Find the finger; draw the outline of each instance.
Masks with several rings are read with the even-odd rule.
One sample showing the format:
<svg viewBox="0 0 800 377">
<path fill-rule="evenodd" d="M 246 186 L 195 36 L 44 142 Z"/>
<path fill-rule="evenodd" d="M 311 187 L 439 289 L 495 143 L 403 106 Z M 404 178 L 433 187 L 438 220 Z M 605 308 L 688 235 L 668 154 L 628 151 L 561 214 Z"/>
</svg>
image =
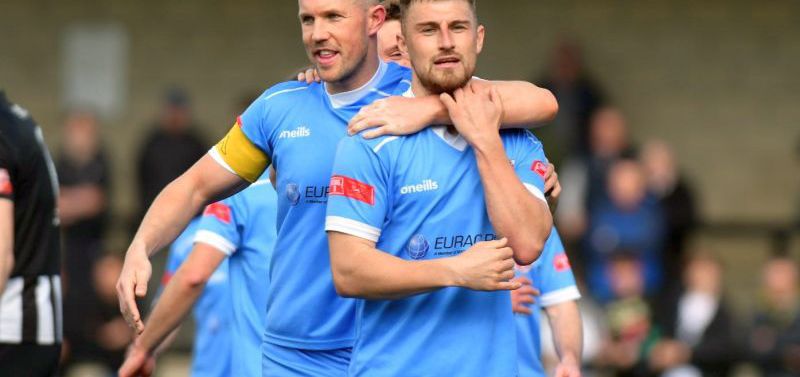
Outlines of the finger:
<svg viewBox="0 0 800 377">
<path fill-rule="evenodd" d="M 551 197 L 555 199 L 556 199 L 560 196 L 562 189 L 559 181 L 557 179 L 556 182 L 554 186 L 549 195 Z"/>
<path fill-rule="evenodd" d="M 135 272 L 135 292 L 137 297 L 142 298 L 146 297 L 147 291 L 149 278 L 149 274 L 143 271 Z"/>
<path fill-rule="evenodd" d="M 517 302 L 523 304 L 531 304 L 535 303 L 535 297 L 530 295 L 525 295 L 518 297 Z"/>
<path fill-rule="evenodd" d="M 314 81 L 319 82 L 323 81 L 319 75 L 318 71 L 315 69 L 314 68 L 313 73 Z"/>
<path fill-rule="evenodd" d="M 507 259 L 514 263 L 513 259 L 513 251 L 514 250 L 509 247 L 504 247 L 497 249 L 498 255 L 503 259 Z"/>
<path fill-rule="evenodd" d="M 365 139 L 371 139 L 379 137 L 390 133 L 390 129 L 388 125 L 386 126 L 379 127 L 363 133 L 362 136 Z"/>
<path fill-rule="evenodd" d="M 354 125 L 360 121 L 365 118 L 365 108 L 362 108 L 357 114 L 352 117 L 348 123 L 347 129 L 348 133 L 350 132 Z"/>
<path fill-rule="evenodd" d="M 441 95 L 440 93 L 440 99 L 448 110 L 448 112 L 452 114 L 455 110 L 456 104 L 455 100 L 450 94 L 446 93 L 442 93 Z"/>
<path fill-rule="evenodd" d="M 511 259 L 510 258 L 502 260 L 499 266 L 500 270 L 500 272 L 505 271 L 510 271 L 514 272 L 515 262 Z"/>
<path fill-rule="evenodd" d="M 512 281 L 512 280 L 514 276 L 514 271 L 512 270 L 507 270 L 509 271 L 504 271 L 500 273 L 500 280 L 507 281 Z M 522 284 L 518 282 L 514 282 L 516 284 L 520 284 L 520 288 Z"/>
<path fill-rule="evenodd" d="M 304 73 L 306 83 L 309 84 L 313 83 L 314 81 L 314 69 L 309 69 Z"/>
<path fill-rule="evenodd" d="M 530 286 L 532 283 L 532 281 L 526 277 L 525 276 L 521 276 L 516 279 L 516 280 L 520 282 L 521 284 Z"/>
<path fill-rule="evenodd" d="M 528 315 L 532 314 L 532 310 L 526 306 L 522 305 L 518 305 L 513 307 L 513 312 L 519 314 Z"/>
<path fill-rule="evenodd" d="M 349 128 L 348 132 L 351 132 L 351 135 L 354 135 L 366 129 L 378 127 L 386 125 L 387 122 L 381 117 L 370 117 L 366 116 L 357 122 L 353 124 L 353 126 Z"/>
<path fill-rule="evenodd" d="M 304 72 L 299 72 L 297 76 L 297 81 L 306 81 L 306 76 Z"/>
<path fill-rule="evenodd" d="M 501 282 L 498 282 L 495 286 L 495 290 L 515 290 L 520 288 L 521 286 L 522 285 L 517 282 L 509 281 L 505 281 Z"/>
<path fill-rule="evenodd" d="M 540 290 L 537 288 L 532 288 L 532 290 L 531 294 L 535 296 L 540 296 L 541 294 Z"/>
<path fill-rule="evenodd" d="M 479 242 L 483 247 L 490 248 L 502 248 L 506 246 L 508 241 L 507 238 L 504 237 L 502 238 L 489 241 L 485 241 Z"/>
<path fill-rule="evenodd" d="M 537 294 L 537 293 L 536 289 L 529 285 L 525 285 L 523 284 L 517 291 L 518 294 L 523 295 L 533 295 Z"/>
</svg>

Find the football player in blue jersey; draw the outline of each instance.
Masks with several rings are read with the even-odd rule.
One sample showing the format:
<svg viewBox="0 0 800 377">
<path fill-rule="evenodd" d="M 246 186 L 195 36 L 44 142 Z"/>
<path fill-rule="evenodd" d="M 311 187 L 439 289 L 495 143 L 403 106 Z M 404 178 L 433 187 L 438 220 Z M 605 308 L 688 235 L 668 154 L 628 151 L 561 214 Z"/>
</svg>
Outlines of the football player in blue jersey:
<svg viewBox="0 0 800 377">
<path fill-rule="evenodd" d="M 411 89 L 406 96 L 439 94 L 453 121 L 454 126 L 436 126 L 406 137 L 383 137 L 369 141 L 359 137 L 342 140 L 335 159 L 326 221 L 335 286 L 342 296 L 360 297 L 357 335 L 349 370 L 351 376 L 416 376 L 439 375 L 476 376 L 517 376 L 517 349 L 508 350 L 507 344 L 516 344 L 516 332 L 508 290 L 518 288 L 520 283 L 512 281 L 514 262 L 527 266 L 537 259 L 552 229 L 552 220 L 544 194 L 544 176 L 548 166 L 540 142 L 526 130 L 497 131 L 502 122 L 503 100 L 494 88 L 480 88 L 470 82 L 483 44 L 484 28 L 478 24 L 473 0 L 443 0 L 439 1 L 403 1 L 403 39 L 399 42 L 408 52 L 414 71 Z M 464 274 L 461 267 L 476 263 L 490 268 L 476 273 Z"/>
<path fill-rule="evenodd" d="M 196 302 L 192 310 L 196 327 L 192 353 L 191 376 L 223 377 L 231 375 L 231 367 L 230 350 L 233 343 L 232 330 L 233 323 L 228 262 L 225 260 L 205 278 L 206 283 L 204 287 L 200 286 L 203 294 L 196 296 Z M 202 219 L 198 217 L 193 220 L 170 247 L 167 263 L 157 298 L 154 301 L 154 306 L 158 307 L 159 299 L 165 288 L 192 251 L 198 229 Z M 161 352 L 172 342 L 166 339 L 158 348 Z M 187 313 L 181 312 L 179 319 Z M 145 340 L 142 336 L 139 341 Z"/>
<path fill-rule="evenodd" d="M 540 317 L 543 308 L 553 329 L 553 338 L 559 357 L 559 363 L 555 372 L 555 377 L 580 377 L 580 360 L 582 349 L 582 325 L 577 303 L 580 296 L 569 261 L 557 231 L 553 228 L 539 260 L 528 266 L 516 266 L 517 280 L 523 284 L 521 288 L 512 292 L 512 300 L 517 329 L 519 377 L 542 377 L 546 375 L 540 358 L 541 354 Z"/>
<path fill-rule="evenodd" d="M 259 180 L 243 191 L 227 199 L 207 206 L 202 217 L 192 221 L 189 226 L 172 245 L 165 281 L 166 286 L 141 335 L 137 338 L 125 364 L 120 368 L 120 376 L 133 375 L 140 366 L 148 362 L 148 350 L 163 348 L 162 342 L 175 330 L 192 305 L 198 322 L 192 376 L 261 376 L 260 344 L 264 329 L 263 312 L 268 284 L 268 264 L 275 242 L 275 216 L 277 204 L 276 194 L 266 173 Z"/>
<path fill-rule="evenodd" d="M 324 82 L 311 84 L 296 82 L 278 84 L 265 92 L 242 114 L 226 136 L 189 170 L 165 188 L 150 208 L 127 252 L 125 264 L 117 285 L 120 307 L 128 323 L 141 333 L 143 326 L 134 298 L 145 295 L 151 273 L 150 256 L 177 236 L 196 211 L 207 203 L 230 194 L 256 180 L 272 161 L 277 171 L 278 213 L 277 219 L 278 235 L 269 270 L 270 285 L 266 297 L 266 326 L 262 348 L 264 375 L 288 376 L 297 375 L 328 376 L 346 374 L 354 338 L 355 301 L 337 296 L 332 280 L 324 222 L 331 170 L 338 141 L 347 135 L 347 122 L 365 105 L 390 95 L 402 93 L 409 86 L 410 71 L 395 64 L 386 64 L 378 58 L 376 36 L 386 12 L 375 0 L 299 0 L 299 18 L 307 54 Z M 551 119 L 558 108 L 552 94 L 531 84 L 519 82 L 480 82 L 475 85 L 496 87 L 505 104 L 504 124 L 518 127 Z M 407 122 L 408 128 L 397 132 L 412 133 L 430 125 L 450 122 L 448 110 L 437 95 L 413 98 L 414 110 L 406 115 L 415 120 Z M 464 265 L 463 269 L 486 269 L 484 265 Z"/>
</svg>

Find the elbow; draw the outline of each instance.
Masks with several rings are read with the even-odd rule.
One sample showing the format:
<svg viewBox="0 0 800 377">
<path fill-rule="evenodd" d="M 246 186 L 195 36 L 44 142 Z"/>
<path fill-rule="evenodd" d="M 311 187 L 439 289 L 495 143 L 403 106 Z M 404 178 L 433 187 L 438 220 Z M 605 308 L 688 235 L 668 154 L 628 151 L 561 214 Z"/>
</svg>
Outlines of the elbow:
<svg viewBox="0 0 800 377">
<path fill-rule="evenodd" d="M 544 246 L 544 242 L 540 240 L 533 239 L 525 242 L 522 246 L 515 248 L 511 247 L 514 249 L 514 258 L 516 263 L 523 266 L 529 265 L 533 263 L 541 256 Z"/>
<path fill-rule="evenodd" d="M 197 290 L 201 290 L 204 288 L 210 277 L 206 274 L 196 271 L 185 271 L 185 272 L 179 281 L 184 288 L 191 291 Z"/>
<path fill-rule="evenodd" d="M 347 298 L 356 298 L 361 297 L 362 291 L 357 287 L 361 286 L 352 278 L 352 274 L 334 267 L 333 272 L 333 279 L 335 288 L 338 295 Z"/>
</svg>

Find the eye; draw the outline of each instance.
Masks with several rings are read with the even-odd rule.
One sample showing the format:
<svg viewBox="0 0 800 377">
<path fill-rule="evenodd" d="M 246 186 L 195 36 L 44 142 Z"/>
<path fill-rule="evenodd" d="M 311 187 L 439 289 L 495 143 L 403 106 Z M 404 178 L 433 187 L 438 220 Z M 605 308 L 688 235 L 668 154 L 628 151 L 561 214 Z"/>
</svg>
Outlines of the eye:
<svg viewBox="0 0 800 377">
<path fill-rule="evenodd" d="M 425 27 L 420 30 L 422 34 L 426 35 L 430 35 L 434 34 L 435 30 L 434 28 L 429 27 Z"/>
<path fill-rule="evenodd" d="M 314 18 L 310 16 L 305 16 L 301 17 L 301 24 L 306 25 L 313 25 L 314 21 Z"/>
<path fill-rule="evenodd" d="M 455 25 L 450 29 L 457 32 L 459 32 L 466 31 L 467 29 L 466 25 L 460 24 L 456 25 Z"/>
<path fill-rule="evenodd" d="M 342 20 L 344 17 L 341 15 L 337 14 L 333 14 L 328 16 L 327 15 L 327 19 L 332 22 L 336 22 Z"/>
</svg>

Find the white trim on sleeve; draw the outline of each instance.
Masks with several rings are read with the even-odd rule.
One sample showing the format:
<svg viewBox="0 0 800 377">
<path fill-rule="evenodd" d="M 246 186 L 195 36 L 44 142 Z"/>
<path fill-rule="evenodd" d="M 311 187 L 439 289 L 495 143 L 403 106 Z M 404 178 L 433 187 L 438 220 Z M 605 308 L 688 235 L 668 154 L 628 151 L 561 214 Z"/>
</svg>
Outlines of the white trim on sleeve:
<svg viewBox="0 0 800 377">
<path fill-rule="evenodd" d="M 537 187 L 531 184 L 527 183 L 523 183 L 526 189 L 537 198 L 543 201 L 547 204 L 547 201 L 542 191 Z"/>
<path fill-rule="evenodd" d="M 229 256 L 233 254 L 236 250 L 236 246 L 226 238 L 219 234 L 208 230 L 198 230 L 194 238 L 194 243 L 203 243 L 213 247 L 217 249 L 225 254 Z"/>
<path fill-rule="evenodd" d="M 215 161 L 226 170 L 234 174 L 238 175 L 224 160 L 217 150 L 216 151 L 216 146 L 212 146 L 208 153 L 212 158 Z"/>
<path fill-rule="evenodd" d="M 580 299 L 581 295 L 576 285 L 572 285 L 564 288 L 549 292 L 539 297 L 538 300 L 542 307 L 547 307 L 569 301 L 574 301 Z"/>
<path fill-rule="evenodd" d="M 355 236 L 375 242 L 377 242 L 381 233 L 380 229 L 358 221 L 338 216 L 326 216 L 325 231 L 335 231 Z"/>
</svg>

